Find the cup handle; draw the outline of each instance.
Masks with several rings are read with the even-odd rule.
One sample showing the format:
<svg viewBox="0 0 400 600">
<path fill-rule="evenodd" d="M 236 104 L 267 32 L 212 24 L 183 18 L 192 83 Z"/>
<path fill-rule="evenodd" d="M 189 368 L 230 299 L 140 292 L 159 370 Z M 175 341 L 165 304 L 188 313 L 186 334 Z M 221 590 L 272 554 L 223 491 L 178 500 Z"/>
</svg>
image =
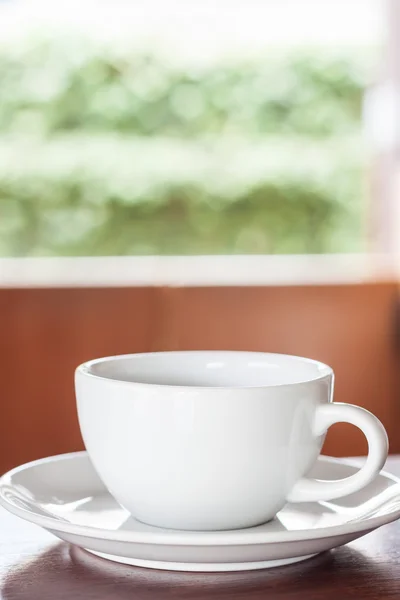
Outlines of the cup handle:
<svg viewBox="0 0 400 600">
<path fill-rule="evenodd" d="M 345 422 L 357 426 L 364 434 L 368 443 L 368 455 L 365 464 L 358 472 L 351 476 L 340 480 L 332 481 L 326 481 L 308 478 L 302 478 L 296 483 L 288 496 L 288 502 L 302 502 L 325 501 L 348 495 L 357 491 L 364 487 L 376 477 L 384 465 L 388 452 L 388 438 L 384 427 L 377 417 L 368 411 L 358 406 L 341 403 L 330 403 L 317 406 L 313 428 L 313 433 L 317 436 L 323 435 L 330 426 L 339 422 Z"/>
</svg>

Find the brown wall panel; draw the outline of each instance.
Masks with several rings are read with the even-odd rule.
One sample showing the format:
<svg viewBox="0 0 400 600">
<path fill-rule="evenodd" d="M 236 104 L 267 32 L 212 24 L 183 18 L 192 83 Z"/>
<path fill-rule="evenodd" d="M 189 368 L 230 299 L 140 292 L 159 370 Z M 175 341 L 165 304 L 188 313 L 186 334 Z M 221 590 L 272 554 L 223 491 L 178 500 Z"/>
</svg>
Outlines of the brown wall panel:
<svg viewBox="0 0 400 600">
<path fill-rule="evenodd" d="M 79 449 L 82 445 L 76 418 L 73 384 L 74 369 L 82 361 L 109 354 L 150 350 L 150 341 L 153 335 L 156 296 L 153 289 L 132 288 L 128 289 L 58 289 L 0 290 L 0 321 L 1 341 L 0 345 L 1 383 L 0 438 L 0 471 L 24 461 L 48 455 Z"/>
<path fill-rule="evenodd" d="M 398 359 L 393 318 L 397 294 L 396 282 L 380 284 L 288 287 L 230 288 L 110 288 L 88 289 L 0 289 L 0 369 L 1 385 L 0 416 L 0 472 L 23 461 L 80 448 L 82 444 L 76 418 L 73 388 L 73 373 L 76 365 L 87 359 L 109 354 L 166 349 L 247 349 L 293 353 L 320 359 L 332 365 L 336 372 L 336 401 L 357 403 L 375 412 L 383 421 L 389 431 L 392 451 L 400 451 L 400 438 L 397 434 L 399 391 Z M 361 434 L 349 426 L 338 425 L 330 432 L 325 452 L 340 455 L 359 454 L 366 450 Z"/>
<path fill-rule="evenodd" d="M 283 352 L 319 359 L 331 365 L 335 371 L 335 400 L 358 404 L 372 411 L 382 419 L 390 435 L 392 451 L 400 451 L 400 438 L 397 432 L 399 393 L 398 357 L 395 340 L 394 316 L 397 299 L 397 284 L 380 284 L 363 285 L 244 288 L 198 288 L 176 289 L 170 319 L 174 329 L 173 347 L 186 349 L 205 348 L 240 349 Z M 331 430 L 326 443 L 325 452 L 340 455 L 353 455 L 366 452 L 366 444 L 360 432 L 347 425 L 338 425 Z"/>
</svg>

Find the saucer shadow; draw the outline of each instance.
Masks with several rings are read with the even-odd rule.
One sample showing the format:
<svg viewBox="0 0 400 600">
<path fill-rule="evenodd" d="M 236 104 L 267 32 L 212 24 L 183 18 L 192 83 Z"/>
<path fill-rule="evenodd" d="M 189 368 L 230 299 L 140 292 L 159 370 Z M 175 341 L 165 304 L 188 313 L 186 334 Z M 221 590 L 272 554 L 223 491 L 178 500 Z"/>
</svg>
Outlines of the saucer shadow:
<svg viewBox="0 0 400 600">
<path fill-rule="evenodd" d="M 350 588 L 354 593 L 359 585 L 363 590 L 370 580 L 380 597 L 390 596 L 394 589 L 390 582 L 395 580 L 397 567 L 392 564 L 384 567 L 350 547 L 343 547 L 294 565 L 256 571 L 220 573 L 194 573 L 154 570 L 127 566 L 96 557 L 79 548 L 60 543 L 19 568 L 14 568 L 4 579 L 0 591 L 1 600 L 78 600 L 82 599 L 99 600 L 163 600 L 167 597 L 176 598 L 190 598 L 196 600 L 212 597 L 213 600 L 240 599 L 253 599 L 299 597 L 315 598 L 330 597 L 329 593 L 347 598 Z"/>
</svg>

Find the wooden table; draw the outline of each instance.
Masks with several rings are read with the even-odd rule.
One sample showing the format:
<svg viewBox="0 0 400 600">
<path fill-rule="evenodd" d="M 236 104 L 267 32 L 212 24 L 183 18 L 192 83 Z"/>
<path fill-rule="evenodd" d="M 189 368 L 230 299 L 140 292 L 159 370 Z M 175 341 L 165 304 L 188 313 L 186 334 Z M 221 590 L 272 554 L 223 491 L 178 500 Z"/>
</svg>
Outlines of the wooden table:
<svg viewBox="0 0 400 600">
<path fill-rule="evenodd" d="M 346 546 L 296 565 L 261 571 L 212 574 L 198 574 L 156 571 L 119 565 L 95 557 L 80 549 L 61 542 L 39 528 L 15 517 L 0 508 L 0 600 L 141 600 L 198 599 L 217 600 L 254 599 L 323 600 L 368 599 L 373 600 L 400 599 L 400 521 L 386 526 Z M 386 469 L 400 476 L 400 456 L 389 458 Z"/>
</svg>

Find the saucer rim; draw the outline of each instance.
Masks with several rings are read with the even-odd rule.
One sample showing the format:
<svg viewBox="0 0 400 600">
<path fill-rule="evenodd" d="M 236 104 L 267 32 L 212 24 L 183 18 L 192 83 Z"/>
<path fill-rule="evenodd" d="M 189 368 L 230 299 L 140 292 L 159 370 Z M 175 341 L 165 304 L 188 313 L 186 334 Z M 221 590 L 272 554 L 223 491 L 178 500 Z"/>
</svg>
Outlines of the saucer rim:
<svg viewBox="0 0 400 600">
<path fill-rule="evenodd" d="M 0 505 L 13 514 L 25 520 L 38 525 L 54 533 L 58 532 L 117 542 L 165 545 L 194 546 L 212 546 L 249 545 L 299 542 L 336 536 L 371 531 L 400 518 L 400 508 L 380 516 L 363 518 L 359 521 L 330 525 L 323 528 L 273 532 L 237 530 L 235 539 L 235 531 L 215 531 L 207 532 L 170 530 L 150 531 L 137 531 L 111 530 L 73 523 L 63 520 L 56 516 L 47 516 L 19 506 L 4 492 L 13 488 L 12 477 L 18 473 L 51 462 L 88 458 L 87 450 L 60 454 L 28 462 L 11 469 L 0 478 Z M 352 459 L 331 457 L 326 455 L 320 455 L 316 461 L 331 464 L 354 467 L 360 466 Z M 382 476 L 396 484 L 400 484 L 400 478 L 382 469 L 378 476 Z"/>
</svg>

